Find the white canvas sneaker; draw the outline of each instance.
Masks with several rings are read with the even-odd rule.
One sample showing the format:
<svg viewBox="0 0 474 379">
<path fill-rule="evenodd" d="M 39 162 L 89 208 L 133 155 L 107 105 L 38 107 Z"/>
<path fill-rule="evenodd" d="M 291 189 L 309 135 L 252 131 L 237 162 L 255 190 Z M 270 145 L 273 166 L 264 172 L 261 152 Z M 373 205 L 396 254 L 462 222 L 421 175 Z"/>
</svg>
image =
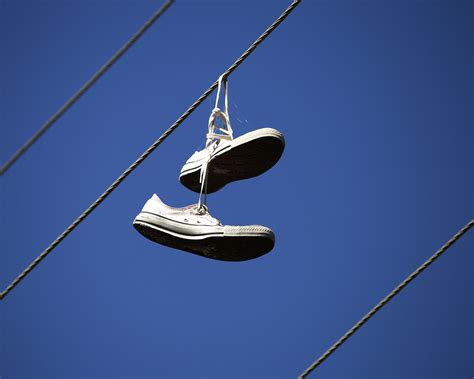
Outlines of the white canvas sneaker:
<svg viewBox="0 0 474 379">
<path fill-rule="evenodd" d="M 137 231 L 150 240 L 166 246 L 186 251 L 212 259 L 228 261 L 243 261 L 259 257 L 269 252 L 274 246 L 275 238 L 272 230 L 266 227 L 257 225 L 243 226 L 224 226 L 216 219 L 211 216 L 205 206 L 192 205 L 181 208 L 173 208 L 163 203 L 155 193 L 146 203 L 144 207 L 134 220 L 133 224 Z"/>
<path fill-rule="evenodd" d="M 277 130 L 269 128 L 263 128 L 245 134 L 235 139 L 218 139 L 202 150 L 196 152 L 190 157 L 182 168 L 179 179 L 184 186 L 195 192 L 200 192 L 202 179 L 202 171 L 207 163 L 207 193 L 216 192 L 230 182 L 251 178 L 259 175 L 268 170 L 278 162 L 284 150 L 285 142 L 283 135 Z"/>
</svg>

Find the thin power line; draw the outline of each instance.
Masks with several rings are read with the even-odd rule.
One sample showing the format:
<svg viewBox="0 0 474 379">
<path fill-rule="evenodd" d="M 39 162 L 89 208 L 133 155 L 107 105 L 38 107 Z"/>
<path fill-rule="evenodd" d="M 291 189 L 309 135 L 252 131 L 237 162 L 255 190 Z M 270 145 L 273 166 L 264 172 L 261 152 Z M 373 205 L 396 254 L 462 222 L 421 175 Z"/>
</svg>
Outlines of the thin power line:
<svg viewBox="0 0 474 379">
<path fill-rule="evenodd" d="M 438 258 L 452 245 L 466 233 L 470 228 L 474 226 L 474 219 L 469 222 L 461 229 L 447 242 L 443 246 L 393 290 L 360 320 L 334 344 L 300 375 L 299 379 L 305 378 L 315 369 L 321 364 L 337 349 L 360 328 L 374 315 L 406 286 Z"/>
<path fill-rule="evenodd" d="M 137 41 L 171 5 L 174 0 L 167 0 L 140 28 L 91 78 L 71 97 L 23 144 L 0 168 L 0 175 L 2 175 L 28 150 L 53 124 L 89 89 L 96 83 L 98 79 L 108 71 L 112 67 L 115 62 L 119 60 L 126 51 L 134 45 Z"/>
<path fill-rule="evenodd" d="M 101 195 L 60 235 L 22 272 L 8 285 L 4 291 L 0 293 L 0 299 L 2 299 L 22 280 L 70 233 L 99 205 L 120 185 L 122 181 L 144 161 L 172 132 L 201 104 L 217 86 L 218 82 L 216 81 L 162 134 L 162 135 L 109 186 L 102 195 Z M 294 9 L 302 0 L 294 0 L 290 5 L 265 31 L 224 73 L 224 77 L 228 77 L 270 34 Z"/>
</svg>

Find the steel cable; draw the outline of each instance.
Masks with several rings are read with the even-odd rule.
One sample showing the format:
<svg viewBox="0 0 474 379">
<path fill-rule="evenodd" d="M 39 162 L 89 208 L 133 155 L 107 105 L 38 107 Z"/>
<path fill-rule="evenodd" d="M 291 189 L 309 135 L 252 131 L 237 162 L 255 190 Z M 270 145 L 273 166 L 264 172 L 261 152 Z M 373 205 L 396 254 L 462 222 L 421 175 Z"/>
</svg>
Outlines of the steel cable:
<svg viewBox="0 0 474 379">
<path fill-rule="evenodd" d="M 21 146 L 0 168 L 0 175 L 2 175 L 29 149 L 55 122 L 86 92 L 96 83 L 98 79 L 104 75 L 113 65 L 116 62 L 121 58 L 154 23 L 171 5 L 174 0 L 167 0 L 139 29 L 101 68 L 70 98 Z"/>
<path fill-rule="evenodd" d="M 350 337 L 384 306 L 415 278 L 445 252 L 451 246 L 465 234 L 470 228 L 474 226 L 474 220 L 471 220 L 462 228 L 447 242 L 435 253 L 426 261 L 420 266 L 401 283 L 394 289 L 362 318 L 347 332 L 300 375 L 299 379 L 305 378 L 320 365 L 346 341 Z"/>
<path fill-rule="evenodd" d="M 172 132 L 201 104 L 218 85 L 217 79 L 173 124 L 134 162 L 93 202 L 76 220 L 43 251 L 33 262 L 12 281 L 0 295 L 0 301 L 22 280 L 70 233 L 99 205 L 120 185 L 122 181 L 144 161 Z M 257 39 L 223 74 L 224 77 L 228 77 L 256 48 L 259 44 L 263 42 L 268 36 L 295 8 L 302 0 L 294 0 L 290 5 Z"/>
</svg>

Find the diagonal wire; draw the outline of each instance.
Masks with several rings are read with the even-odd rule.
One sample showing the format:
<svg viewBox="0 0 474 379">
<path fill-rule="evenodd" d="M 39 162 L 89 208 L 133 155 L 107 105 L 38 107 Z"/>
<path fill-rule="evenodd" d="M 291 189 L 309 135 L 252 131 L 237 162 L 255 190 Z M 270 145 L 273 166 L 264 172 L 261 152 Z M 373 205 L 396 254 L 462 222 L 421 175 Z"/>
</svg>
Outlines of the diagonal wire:
<svg viewBox="0 0 474 379">
<path fill-rule="evenodd" d="M 134 162 L 106 189 L 104 193 L 97 198 L 71 225 L 48 246 L 34 261 L 9 284 L 4 291 L 0 293 L 0 301 L 43 260 L 54 248 L 84 220 L 87 216 L 111 194 L 131 172 L 135 170 L 181 123 L 202 103 L 217 86 L 218 81 L 216 81 L 171 125 L 171 126 Z M 228 77 L 270 34 L 294 9 L 302 0 L 294 0 L 290 5 L 257 39 L 223 74 L 224 77 Z"/>
<path fill-rule="evenodd" d="M 74 94 L 24 143 L 0 168 L 0 175 L 2 175 L 30 148 L 65 112 L 74 105 L 79 98 L 97 82 L 99 78 L 103 76 L 137 41 L 172 4 L 174 0 L 167 0 L 138 30 L 100 69 Z"/>
<path fill-rule="evenodd" d="M 462 228 L 434 254 L 411 274 L 372 309 L 347 332 L 299 376 L 299 379 L 305 378 L 315 369 L 320 365 L 337 349 L 360 328 L 374 315 L 406 286 L 430 265 L 446 251 L 451 246 L 465 234 L 470 228 L 474 226 L 474 219 L 470 221 Z"/>
</svg>

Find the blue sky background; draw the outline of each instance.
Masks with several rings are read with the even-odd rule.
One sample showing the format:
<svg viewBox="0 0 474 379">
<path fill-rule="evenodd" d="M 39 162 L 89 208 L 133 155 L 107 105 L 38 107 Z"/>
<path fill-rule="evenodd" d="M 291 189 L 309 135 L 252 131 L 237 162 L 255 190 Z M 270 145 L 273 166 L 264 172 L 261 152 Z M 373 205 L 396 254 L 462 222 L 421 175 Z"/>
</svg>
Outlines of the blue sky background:
<svg viewBox="0 0 474 379">
<path fill-rule="evenodd" d="M 474 3 L 470 1 L 305 1 L 230 78 L 230 115 L 237 136 L 259 127 L 273 127 L 285 133 L 287 147 L 279 164 L 257 179 L 234 183 L 208 199 L 212 214 L 226 224 L 262 224 L 272 227 L 277 239 L 274 251 L 259 259 L 239 264 L 213 261 L 156 245 L 140 236 L 131 225 L 133 218 L 153 192 L 175 207 L 195 203 L 198 196 L 179 185 L 178 172 L 190 154 L 202 146 L 214 94 L 33 272 L 0 305 L 0 378 L 295 378 L 378 301 L 473 217 L 473 89 Z M 0 284 L 2 289 L 168 127 L 244 50 L 281 12 L 290 1 L 182 1 L 177 1 L 146 34 L 1 180 Z M 0 161 L 4 161 L 119 48 L 160 5 L 161 1 L 65 1 L 1 0 L 0 5 L 1 73 Z M 473 284 L 474 236 L 472 231 L 378 314 L 313 374 L 320 378 L 471 378 L 474 374 L 474 288 Z"/>
</svg>

